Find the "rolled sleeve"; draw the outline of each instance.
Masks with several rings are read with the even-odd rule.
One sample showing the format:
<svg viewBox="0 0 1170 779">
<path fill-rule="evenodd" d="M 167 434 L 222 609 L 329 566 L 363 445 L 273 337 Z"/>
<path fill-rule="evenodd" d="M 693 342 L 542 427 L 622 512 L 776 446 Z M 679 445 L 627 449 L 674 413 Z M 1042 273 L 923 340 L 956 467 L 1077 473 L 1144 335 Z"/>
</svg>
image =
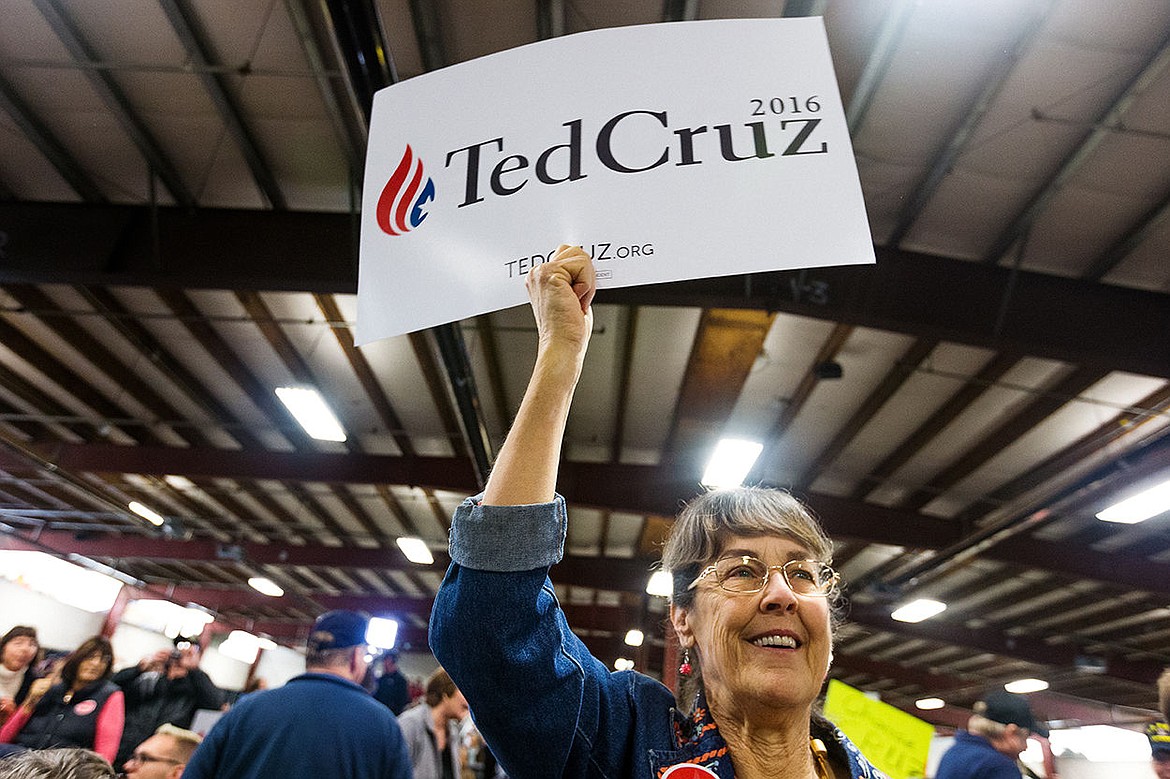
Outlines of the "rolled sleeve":
<svg viewBox="0 0 1170 779">
<path fill-rule="evenodd" d="M 503 572 L 527 571 L 551 566 L 562 559 L 567 529 L 567 510 L 564 498 L 557 494 L 552 502 L 517 506 L 498 506 L 482 505 L 482 493 L 466 500 L 457 508 L 452 521 L 450 536 L 450 552 L 453 563 L 476 570 Z"/>
</svg>

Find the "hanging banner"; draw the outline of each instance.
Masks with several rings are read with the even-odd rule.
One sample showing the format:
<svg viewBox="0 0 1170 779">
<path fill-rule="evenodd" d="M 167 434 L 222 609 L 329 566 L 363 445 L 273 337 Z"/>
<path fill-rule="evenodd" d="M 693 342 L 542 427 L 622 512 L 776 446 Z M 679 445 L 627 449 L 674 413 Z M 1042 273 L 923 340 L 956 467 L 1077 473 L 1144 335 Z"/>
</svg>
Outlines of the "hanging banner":
<svg viewBox="0 0 1170 779">
<path fill-rule="evenodd" d="M 425 74 L 381 90 L 375 95 L 362 202 L 357 341 L 363 343 L 524 303 L 524 277 L 562 243 L 579 244 L 594 258 L 601 288 L 802 267 L 873 263 L 874 255 L 849 135 L 820 18 L 684 22 L 599 30 L 531 44 Z"/>
</svg>

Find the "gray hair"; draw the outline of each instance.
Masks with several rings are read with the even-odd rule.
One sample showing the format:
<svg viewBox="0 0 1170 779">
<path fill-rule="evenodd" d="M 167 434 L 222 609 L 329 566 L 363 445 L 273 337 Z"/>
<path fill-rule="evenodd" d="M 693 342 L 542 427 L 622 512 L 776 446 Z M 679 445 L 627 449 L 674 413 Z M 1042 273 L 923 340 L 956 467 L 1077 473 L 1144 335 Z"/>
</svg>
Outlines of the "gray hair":
<svg viewBox="0 0 1170 779">
<path fill-rule="evenodd" d="M 969 718 L 967 729 L 970 733 L 981 736 L 990 740 L 1000 738 L 1006 733 L 1007 725 L 989 719 L 981 714 L 986 711 L 986 706 L 983 702 L 979 702 L 975 704 L 975 713 Z"/>
<path fill-rule="evenodd" d="M 753 537 L 780 536 L 787 537 L 807 548 L 814 559 L 830 565 L 832 560 L 832 543 L 810 511 L 796 498 L 782 490 L 748 486 L 707 492 L 689 502 L 678 515 L 663 549 L 663 568 L 671 572 L 673 580 L 672 602 L 683 607 L 691 606 L 695 594 L 687 588 L 704 566 L 716 559 L 726 547 L 729 536 L 736 535 Z"/>
<path fill-rule="evenodd" d="M 57 748 L 44 750 L 31 750 L 0 760 L 0 778 L 5 779 L 113 779 L 116 775 L 111 765 L 102 757 L 93 751 L 76 748 Z"/>
</svg>

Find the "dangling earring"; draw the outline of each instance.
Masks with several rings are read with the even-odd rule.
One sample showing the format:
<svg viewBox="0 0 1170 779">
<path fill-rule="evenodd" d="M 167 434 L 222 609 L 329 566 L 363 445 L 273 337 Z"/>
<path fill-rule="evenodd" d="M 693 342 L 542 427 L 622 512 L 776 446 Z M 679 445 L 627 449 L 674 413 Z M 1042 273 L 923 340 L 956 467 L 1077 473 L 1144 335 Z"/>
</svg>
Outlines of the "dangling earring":
<svg viewBox="0 0 1170 779">
<path fill-rule="evenodd" d="M 689 653 L 689 648 L 683 648 L 683 657 L 682 662 L 678 670 L 679 676 L 688 677 L 692 674 L 693 670 L 690 660 Z"/>
</svg>

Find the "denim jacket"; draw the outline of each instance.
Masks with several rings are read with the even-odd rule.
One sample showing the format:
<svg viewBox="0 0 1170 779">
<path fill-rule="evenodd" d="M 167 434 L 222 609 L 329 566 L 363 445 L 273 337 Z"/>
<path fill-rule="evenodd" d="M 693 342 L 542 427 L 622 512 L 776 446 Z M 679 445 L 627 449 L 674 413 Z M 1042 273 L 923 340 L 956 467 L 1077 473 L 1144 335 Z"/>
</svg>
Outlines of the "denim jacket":
<svg viewBox="0 0 1170 779">
<path fill-rule="evenodd" d="M 612 672 L 594 657 L 569 627 L 546 572 L 562 555 L 567 523 L 566 505 L 560 496 L 548 504 L 506 507 L 480 505 L 481 496 L 474 496 L 458 507 L 451 526 L 451 564 L 436 598 L 430 625 L 431 650 L 469 701 L 477 727 L 511 779 L 546 779 L 559 776 L 604 779 L 658 779 L 673 766 L 687 764 L 706 766 L 709 775 L 731 779 L 735 773 L 726 746 L 702 699 L 690 718 L 677 710 L 673 694 L 658 681 L 632 671 Z M 826 721 L 814 719 L 811 732 L 825 743 L 834 762 L 848 766 L 852 779 L 885 779 L 841 732 Z"/>
</svg>

